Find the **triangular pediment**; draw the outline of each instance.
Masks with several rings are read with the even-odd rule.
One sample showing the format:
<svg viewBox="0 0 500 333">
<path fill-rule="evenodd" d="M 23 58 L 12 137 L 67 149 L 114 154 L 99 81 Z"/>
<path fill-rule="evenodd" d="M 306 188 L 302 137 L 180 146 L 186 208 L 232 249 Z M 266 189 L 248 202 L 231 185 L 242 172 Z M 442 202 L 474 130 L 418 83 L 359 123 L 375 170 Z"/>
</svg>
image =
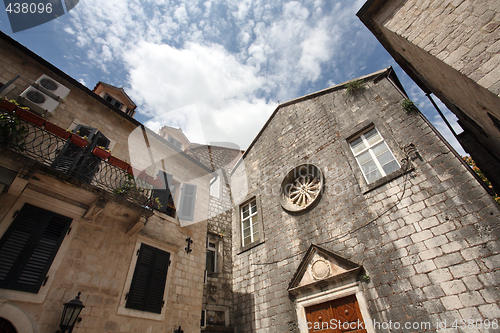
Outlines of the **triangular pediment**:
<svg viewBox="0 0 500 333">
<path fill-rule="evenodd" d="M 292 279 L 289 286 L 288 291 L 293 294 L 297 294 L 302 290 L 307 290 L 317 288 L 321 288 L 329 284 L 336 283 L 340 281 L 350 279 L 357 276 L 362 269 L 361 266 L 341 256 L 316 245 L 312 244 L 307 251 Z"/>
</svg>

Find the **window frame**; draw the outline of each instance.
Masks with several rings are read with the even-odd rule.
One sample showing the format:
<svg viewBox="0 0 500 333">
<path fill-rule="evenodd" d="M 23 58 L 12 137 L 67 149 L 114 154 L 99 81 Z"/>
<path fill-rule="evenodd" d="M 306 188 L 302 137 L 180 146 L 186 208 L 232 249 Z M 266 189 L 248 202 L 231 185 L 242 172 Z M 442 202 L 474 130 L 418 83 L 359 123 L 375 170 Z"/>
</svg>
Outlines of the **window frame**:
<svg viewBox="0 0 500 333">
<path fill-rule="evenodd" d="M 403 167 L 401 162 L 405 156 L 398 143 L 387 128 L 383 121 L 375 117 L 371 117 L 371 118 L 354 126 L 351 130 L 341 137 L 340 143 L 346 153 L 345 155 L 353 173 L 353 175 L 358 181 L 362 194 L 366 194 L 375 189 L 382 186 L 391 181 L 405 174 L 414 170 L 413 162 L 406 162 L 409 163 L 407 167 Z M 384 140 L 393 155 L 400 166 L 399 169 L 371 183 L 367 182 L 363 173 L 350 147 L 350 142 L 366 131 L 373 127 L 375 127 Z"/>
<path fill-rule="evenodd" d="M 209 191 L 210 196 L 216 198 L 221 198 L 221 177 L 218 175 L 215 176 L 215 177 L 210 180 L 210 184 Z"/>
<path fill-rule="evenodd" d="M 0 237 L 4 237 L 3 236 L 14 220 L 13 216 L 16 211 L 21 209 L 25 203 L 33 205 L 73 219 L 71 226 L 71 232 L 67 234 L 61 243 L 57 252 L 46 274 L 49 277 L 45 285 L 42 285 L 36 294 L 29 292 L 7 289 L 0 289 L 0 298 L 5 299 L 39 304 L 44 301 L 50 289 L 56 274 L 70 245 L 75 234 L 76 234 L 81 217 L 85 214 L 85 209 L 74 206 L 66 202 L 42 194 L 33 190 L 26 188 L 23 193 L 1 221 L 0 222 Z"/>
<path fill-rule="evenodd" d="M 207 257 L 209 251 L 213 251 L 214 253 L 214 271 L 209 271 L 207 265 L 207 259 L 205 262 L 205 272 L 206 270 L 208 276 L 216 275 L 217 274 L 221 272 L 221 263 L 223 259 L 221 257 L 222 251 L 220 248 L 221 244 L 222 244 L 221 240 L 219 236 L 208 232 L 207 234 L 206 245 Z M 213 243 L 215 245 L 212 247 L 210 247 L 209 243 Z"/>
<path fill-rule="evenodd" d="M 14 214 L 13 219 L 6 231 L 0 238 L 0 246 L 2 249 L 6 245 L 5 251 L 10 252 L 15 259 L 10 268 L 6 273 L 6 277 L 1 288 L 4 289 L 28 292 L 37 294 L 42 286 L 49 280 L 48 272 L 71 226 L 73 219 L 38 206 L 28 203 L 24 203 L 22 207 Z M 38 271 L 38 277 L 34 283 L 32 274 L 25 274 L 29 271 L 35 272 Z M 26 237 L 21 248 L 19 236 Z M 51 253 L 44 258 L 43 253 Z M 22 283 L 23 275 L 26 282 Z M 38 261 L 32 259 L 38 257 Z M 31 280 L 28 284 L 27 279 Z M 31 219 L 32 223 L 28 223 Z M 12 246 L 8 246 L 9 242 Z"/>
<path fill-rule="evenodd" d="M 160 321 L 165 321 L 166 309 L 168 308 L 171 280 L 174 273 L 174 269 L 176 261 L 175 253 L 178 250 L 167 245 L 150 239 L 143 236 L 138 236 L 136 243 L 131 254 L 131 258 L 129 268 L 127 275 L 118 307 L 117 314 L 131 317 L 142 318 Z M 161 310 L 161 314 L 133 309 L 125 307 L 127 300 L 125 299 L 130 289 L 138 258 L 136 254 L 140 248 L 142 243 L 143 243 L 149 246 L 157 248 L 170 254 L 170 263 L 166 278 L 164 290 L 164 304 Z"/>
<path fill-rule="evenodd" d="M 239 249 L 236 253 L 239 254 L 248 250 L 265 242 L 265 237 L 263 219 L 261 200 L 260 195 L 256 193 L 251 193 L 242 201 L 237 205 L 238 209 L 233 212 L 236 223 L 236 240 L 239 245 Z M 254 200 L 256 201 L 257 217 L 258 215 L 259 240 L 253 241 L 246 245 L 243 245 L 243 231 L 242 208 Z"/>
<path fill-rule="evenodd" d="M 383 136 L 375 125 L 367 128 L 360 133 L 356 136 L 352 137 L 348 142 L 349 146 L 364 177 L 367 184 L 372 184 L 394 172 L 400 169 L 401 165 L 387 143 Z M 385 144 L 394 161 L 397 163 L 398 167 L 397 169 L 387 174 L 374 152 L 374 148 L 380 146 L 378 145 Z M 378 178 L 371 182 L 369 181 L 367 176 L 363 170 L 360 162 L 358 157 L 367 152 L 368 152 L 372 161 L 374 162 L 377 169 L 382 176 Z M 365 134 L 374 129 L 379 133 L 380 139 L 374 143 L 370 144 L 365 136 Z M 357 153 L 354 150 L 351 143 L 360 137 L 365 146 L 366 147 Z"/>
</svg>

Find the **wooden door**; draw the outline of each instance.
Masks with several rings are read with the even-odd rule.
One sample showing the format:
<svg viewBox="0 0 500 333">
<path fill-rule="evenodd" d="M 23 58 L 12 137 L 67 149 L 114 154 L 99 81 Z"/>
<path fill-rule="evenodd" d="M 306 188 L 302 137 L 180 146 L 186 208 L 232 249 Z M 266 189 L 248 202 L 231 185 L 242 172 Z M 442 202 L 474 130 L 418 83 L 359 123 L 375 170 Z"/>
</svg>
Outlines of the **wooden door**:
<svg viewBox="0 0 500 333">
<path fill-rule="evenodd" d="M 367 332 L 364 326 L 363 319 L 355 295 L 346 297 L 305 308 L 308 327 L 310 333 L 316 332 L 321 333 L 342 333 L 346 332 L 351 333 L 365 333 Z"/>
</svg>

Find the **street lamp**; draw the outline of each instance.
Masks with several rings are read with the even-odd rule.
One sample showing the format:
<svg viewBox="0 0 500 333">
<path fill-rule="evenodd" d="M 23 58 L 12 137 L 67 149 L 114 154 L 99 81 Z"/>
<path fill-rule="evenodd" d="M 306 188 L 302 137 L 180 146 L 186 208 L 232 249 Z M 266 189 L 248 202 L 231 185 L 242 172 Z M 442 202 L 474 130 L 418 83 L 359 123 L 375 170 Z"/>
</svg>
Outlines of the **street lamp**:
<svg viewBox="0 0 500 333">
<path fill-rule="evenodd" d="M 68 332 L 71 333 L 82 309 L 85 307 L 80 300 L 81 291 L 78 294 L 76 298 L 66 303 L 64 303 L 64 307 L 62 315 L 60 321 L 59 325 L 61 329 L 55 333 L 64 333 Z"/>
</svg>

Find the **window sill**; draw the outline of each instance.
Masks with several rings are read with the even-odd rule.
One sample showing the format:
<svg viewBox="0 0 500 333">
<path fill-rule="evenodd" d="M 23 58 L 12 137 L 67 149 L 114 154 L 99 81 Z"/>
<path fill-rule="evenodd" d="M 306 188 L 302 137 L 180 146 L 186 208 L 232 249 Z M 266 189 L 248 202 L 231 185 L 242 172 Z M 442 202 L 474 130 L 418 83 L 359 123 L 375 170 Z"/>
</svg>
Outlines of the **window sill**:
<svg viewBox="0 0 500 333">
<path fill-rule="evenodd" d="M 264 243 L 264 241 L 263 240 L 259 240 L 246 245 L 246 246 L 241 247 L 237 252 L 238 255 L 251 249 L 255 247 Z"/>
<path fill-rule="evenodd" d="M 126 308 L 120 305 L 116 314 L 121 315 L 133 317 L 147 319 L 160 321 L 164 321 L 165 317 L 164 309 L 162 309 L 162 313 L 161 314 L 150 312 Z"/>
<path fill-rule="evenodd" d="M 414 167 L 410 165 L 410 167 L 406 169 L 402 168 L 401 168 L 386 176 L 379 179 L 372 183 L 368 184 L 361 185 L 361 189 L 363 194 L 366 194 L 380 187 L 393 180 L 398 178 L 403 175 L 410 172 L 414 171 Z"/>
</svg>

